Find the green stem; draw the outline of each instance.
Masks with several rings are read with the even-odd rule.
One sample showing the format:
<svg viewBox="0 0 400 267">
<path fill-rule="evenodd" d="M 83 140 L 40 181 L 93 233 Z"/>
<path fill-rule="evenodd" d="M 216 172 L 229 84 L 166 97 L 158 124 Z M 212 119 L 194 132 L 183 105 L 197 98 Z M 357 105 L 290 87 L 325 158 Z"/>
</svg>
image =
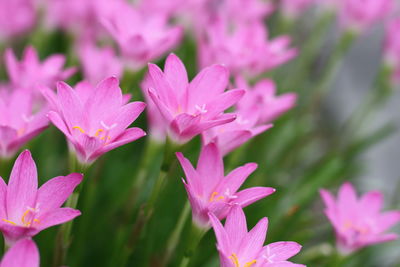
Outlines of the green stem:
<svg viewBox="0 0 400 267">
<path fill-rule="evenodd" d="M 56 238 L 56 242 L 53 262 L 53 266 L 56 267 L 66 264 L 66 260 L 69 248 L 72 242 L 72 235 L 71 235 L 73 224 L 73 220 L 65 223 L 61 225 L 57 234 Z M 68 199 L 65 206 L 74 209 L 76 209 L 78 203 L 79 197 L 82 187 L 82 182 L 75 190 L 72 194 Z M 70 165 L 69 168 L 71 173 L 80 170 L 82 174 L 85 167 L 78 163 L 76 157 L 70 151 L 69 160 Z"/>
<path fill-rule="evenodd" d="M 189 264 L 200 242 L 207 230 L 197 227 L 193 222 L 192 224 L 191 231 L 189 237 L 189 243 L 186 248 L 184 255 L 179 265 L 181 267 L 187 267 Z"/>
<path fill-rule="evenodd" d="M 182 232 L 186 222 L 190 214 L 191 209 L 190 204 L 187 200 L 184 207 L 182 210 L 180 215 L 176 226 L 174 230 L 171 234 L 167 242 L 166 249 L 164 256 L 164 257 L 161 262 L 162 262 L 161 266 L 167 266 L 178 244 L 181 239 Z"/>
<path fill-rule="evenodd" d="M 149 197 L 146 203 L 144 203 L 139 211 L 139 213 L 132 230 L 121 258 L 121 266 L 125 266 L 130 257 L 135 249 L 138 241 L 143 232 L 144 227 L 152 217 L 155 207 L 157 201 L 165 185 L 167 176 L 175 168 L 172 168 L 175 157 L 175 152 L 179 150 L 179 146 L 177 146 L 169 140 L 167 140 L 165 147 L 163 160 L 158 177 L 152 189 Z"/>
</svg>

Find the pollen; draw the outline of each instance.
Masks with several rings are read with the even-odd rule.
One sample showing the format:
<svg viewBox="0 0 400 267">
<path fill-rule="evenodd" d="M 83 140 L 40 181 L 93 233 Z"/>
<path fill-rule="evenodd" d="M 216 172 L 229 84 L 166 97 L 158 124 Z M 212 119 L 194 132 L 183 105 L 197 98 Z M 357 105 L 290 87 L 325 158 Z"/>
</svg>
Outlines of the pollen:
<svg viewBox="0 0 400 267">
<path fill-rule="evenodd" d="M 225 198 L 222 196 L 217 197 L 219 198 L 214 198 L 220 193 L 216 192 L 213 192 L 210 197 L 209 202 L 217 201 L 222 200 Z"/>
<path fill-rule="evenodd" d="M 2 219 L 3 221 L 13 225 L 18 225 L 14 222 L 6 219 Z"/>
<path fill-rule="evenodd" d="M 81 133 L 85 134 L 85 131 L 79 126 L 75 126 L 71 128 L 74 129 L 78 129 Z"/>
<path fill-rule="evenodd" d="M 233 254 L 228 258 L 231 259 L 235 266 L 236 267 L 240 267 L 238 258 L 236 254 L 235 253 L 231 253 Z"/>
<path fill-rule="evenodd" d="M 248 262 L 243 266 L 245 267 L 250 267 L 258 262 L 256 261 L 258 260 L 253 260 L 249 262 Z"/>
</svg>

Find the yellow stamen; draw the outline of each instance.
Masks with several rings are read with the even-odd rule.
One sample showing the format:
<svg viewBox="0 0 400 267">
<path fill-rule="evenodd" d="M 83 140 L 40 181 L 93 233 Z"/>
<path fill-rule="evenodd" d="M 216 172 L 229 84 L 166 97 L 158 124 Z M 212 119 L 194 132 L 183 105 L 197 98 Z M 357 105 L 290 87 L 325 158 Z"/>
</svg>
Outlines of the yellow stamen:
<svg viewBox="0 0 400 267">
<path fill-rule="evenodd" d="M 36 219 L 32 220 L 37 223 L 40 223 L 40 220 Z"/>
<path fill-rule="evenodd" d="M 93 136 L 98 137 L 100 133 L 104 131 L 103 129 L 98 129 L 95 133 L 95 135 Z"/>
<path fill-rule="evenodd" d="M 243 266 L 246 267 L 251 267 L 254 263 L 255 265 L 257 261 L 255 260 L 251 260 L 253 261 L 248 262 Z"/>
<path fill-rule="evenodd" d="M 79 126 L 75 126 L 71 128 L 74 129 L 78 129 L 81 133 L 85 134 L 85 131 Z"/>
<path fill-rule="evenodd" d="M 224 198 L 224 196 L 219 196 L 216 200 L 215 198 L 218 194 L 218 192 L 213 192 L 209 200 L 209 202 L 223 200 Z"/>
<path fill-rule="evenodd" d="M 32 223 L 29 222 L 27 222 L 26 223 L 25 218 L 28 214 L 30 212 L 29 208 L 28 210 L 26 210 L 21 218 L 21 220 L 24 225 L 28 226 Z"/>
<path fill-rule="evenodd" d="M 236 267 L 240 267 L 237 255 L 235 253 L 231 253 L 233 254 L 228 258 L 231 259 L 235 266 Z"/>
<path fill-rule="evenodd" d="M 9 223 L 13 225 L 18 225 L 12 221 L 6 219 L 2 219 L 3 221 Z"/>
</svg>

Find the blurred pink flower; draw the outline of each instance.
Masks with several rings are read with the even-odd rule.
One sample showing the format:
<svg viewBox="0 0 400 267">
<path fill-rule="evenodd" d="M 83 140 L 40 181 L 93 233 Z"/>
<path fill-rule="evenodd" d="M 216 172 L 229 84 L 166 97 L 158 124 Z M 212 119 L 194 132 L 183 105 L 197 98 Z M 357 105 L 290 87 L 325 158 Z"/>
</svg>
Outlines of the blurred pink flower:
<svg viewBox="0 0 400 267">
<path fill-rule="evenodd" d="M 99 83 L 96 87 L 92 86 L 87 83 L 82 83 L 74 89 L 65 83 L 61 82 L 57 83 L 57 97 L 53 97 L 50 93 L 45 95 L 49 102 L 52 103 L 53 110 L 48 113 L 49 119 L 59 130 L 63 132 L 74 149 L 80 162 L 84 164 L 89 164 L 105 153 L 118 147 L 136 140 L 146 135 L 142 129 L 135 127 L 126 129 L 141 113 L 145 107 L 145 103 L 141 102 L 134 102 L 126 104 L 118 80 L 114 77 L 110 77 Z"/>
<path fill-rule="evenodd" d="M 64 223 L 71 220 L 80 215 L 80 211 L 69 208 L 60 208 L 70 195 L 78 184 L 82 181 L 82 174 L 74 173 L 67 176 L 62 176 L 56 177 L 48 181 L 38 189 L 37 169 L 30 152 L 26 150 L 19 155 L 12 170 L 9 181 L 8 186 L 0 179 L 0 215 L 0 229 L 3 233 L 7 244 L 11 245 L 20 239 L 33 236 L 45 229 L 52 226 Z"/>
<path fill-rule="evenodd" d="M 186 176 L 186 180 L 182 179 L 192 208 L 193 220 L 199 228 L 209 228 L 209 222 L 208 213 L 211 212 L 221 220 L 225 218 L 234 204 L 245 207 L 275 192 L 275 189 L 268 187 L 253 187 L 237 192 L 250 174 L 257 168 L 257 164 L 253 163 L 249 163 L 234 170 L 224 177 L 224 169 L 223 160 L 216 145 L 212 143 L 203 147 L 198 160 L 197 169 L 194 169 L 189 160 L 184 157 L 181 152 L 176 154 Z"/>
<path fill-rule="evenodd" d="M 96 84 L 101 81 L 108 77 L 113 76 L 119 79 L 122 75 L 123 71 L 122 61 L 116 56 L 114 49 L 110 46 L 100 48 L 90 41 L 85 41 L 80 43 L 79 42 L 78 52 L 81 64 L 82 64 L 83 72 L 85 79 L 92 83 L 92 84 Z"/>
<path fill-rule="evenodd" d="M 365 30 L 374 24 L 388 17 L 393 10 L 394 4 L 393 0 L 341 0 L 335 5 L 338 5 L 340 19 L 343 26 L 347 29 L 357 31 L 363 31 Z"/>
<path fill-rule="evenodd" d="M 36 112 L 37 107 L 34 107 L 34 98 L 32 92 L 28 90 L 18 89 L 10 90 L 12 89 L 6 87 L 4 88 L 0 88 L 0 158 L 9 158 L 15 155 L 16 152 L 26 143 L 43 131 L 48 125 L 48 120 L 45 115 L 46 110 L 43 108 Z"/>
<path fill-rule="evenodd" d="M 394 78 L 398 81 L 400 81 L 400 17 L 389 21 L 386 25 L 386 33 L 384 47 L 384 57 L 385 63 L 389 65 L 394 71 Z"/>
<path fill-rule="evenodd" d="M 386 233 L 384 232 L 400 221 L 400 211 L 391 211 L 381 213 L 383 202 L 383 194 L 377 191 L 372 191 L 367 193 L 358 199 L 355 191 L 352 185 L 348 182 L 343 184 L 339 190 L 336 201 L 332 194 L 325 190 L 319 191 L 326 207 L 324 212 L 334 227 L 337 239 L 337 246 L 340 252 L 344 254 L 351 253 L 363 247 L 378 243 L 386 242 L 397 239 L 397 235 L 393 233 Z"/>
<path fill-rule="evenodd" d="M 16 36 L 21 35 L 25 33 L 33 28 L 36 22 L 36 12 L 33 0 L 0 0 L 0 42 Z"/>
<path fill-rule="evenodd" d="M 299 16 L 305 12 L 316 0 L 281 0 L 280 2 L 283 14 L 287 17 L 291 18 L 295 18 Z"/>
<path fill-rule="evenodd" d="M 113 12 L 108 12 L 103 18 L 102 23 L 117 43 L 125 60 L 127 65 L 134 70 L 142 67 L 148 62 L 157 59 L 167 52 L 171 50 L 180 43 L 183 33 L 183 29 L 179 26 L 172 26 L 168 24 L 168 17 L 160 13 L 155 13 L 150 16 L 133 7 L 127 3 L 115 6 Z"/>
<path fill-rule="evenodd" d="M 39 267 L 40 258 L 39 257 L 39 252 L 37 247 L 35 243 L 32 239 L 22 239 L 14 244 L 5 254 L 2 259 L 0 263 L 0 267 Z"/>
<path fill-rule="evenodd" d="M 149 64 L 149 74 L 154 88 L 149 88 L 149 94 L 162 115 L 167 126 L 169 135 L 174 142 L 182 144 L 186 142 L 206 130 L 219 125 L 233 121 L 236 115 L 230 114 L 225 114 L 222 112 L 235 104 L 244 95 L 244 90 L 235 89 L 224 92 L 228 84 L 229 74 L 227 69 L 220 65 L 215 65 L 204 69 L 189 83 L 185 67 L 179 58 L 172 53 L 167 59 L 165 64 L 164 73 L 157 65 Z"/>
<path fill-rule="evenodd" d="M 304 267 L 304 265 L 291 263 L 287 260 L 297 254 L 301 249 L 301 245 L 295 242 L 276 242 L 264 246 L 268 225 L 268 218 L 264 218 L 259 221 L 256 226 L 248 232 L 245 214 L 240 206 L 235 205 L 228 214 L 224 227 L 220 222 L 218 217 L 213 213 L 209 213 L 209 217 L 217 239 L 217 247 L 220 257 L 220 267 L 238 267 L 242 266 L 247 267 L 253 266 L 287 267 Z"/>
<path fill-rule="evenodd" d="M 242 88 L 246 90 L 246 93 L 243 98 L 239 101 L 237 105 L 239 110 L 253 110 L 258 109 L 259 115 L 258 120 L 255 125 L 259 125 L 272 122 L 280 116 L 294 107 L 296 103 L 297 99 L 297 93 L 286 93 L 278 96 L 276 90 L 276 86 L 273 80 L 267 79 L 263 79 L 259 81 L 251 88 L 244 78 L 237 76 L 236 79 L 236 85 L 238 88 Z"/>
<path fill-rule="evenodd" d="M 237 103 L 234 112 L 238 117 L 232 122 L 211 128 L 202 134 L 204 144 L 215 142 L 224 156 L 253 137 L 262 133 L 272 127 L 270 123 L 289 110 L 294 107 L 297 97 L 295 93 L 287 93 L 280 96 L 276 96 L 276 90 L 274 82 L 271 80 L 264 79 L 255 84 L 254 88 L 251 88 L 243 77 L 237 76 L 235 85 L 239 88 L 247 90 L 242 99 Z"/>
<path fill-rule="evenodd" d="M 281 36 L 269 41 L 266 28 L 264 24 L 260 22 L 255 22 L 251 24 L 240 23 L 231 28 L 224 20 L 220 20 L 208 26 L 204 34 L 200 37 L 199 46 L 199 60 L 201 68 L 214 64 L 224 64 L 234 75 L 241 74 L 246 76 L 253 77 L 261 74 L 287 62 L 297 55 L 297 50 L 289 47 L 291 41 L 289 36 Z"/>
<path fill-rule="evenodd" d="M 63 69 L 66 59 L 64 55 L 56 54 L 50 56 L 42 62 L 40 60 L 36 50 L 31 46 L 25 48 L 22 58 L 19 62 L 11 49 L 7 49 L 5 53 L 5 64 L 11 84 L 17 88 L 21 88 L 35 90 L 37 86 L 47 86 L 53 88 L 56 82 L 64 80 L 70 77 L 75 72 L 75 68 Z"/>
</svg>

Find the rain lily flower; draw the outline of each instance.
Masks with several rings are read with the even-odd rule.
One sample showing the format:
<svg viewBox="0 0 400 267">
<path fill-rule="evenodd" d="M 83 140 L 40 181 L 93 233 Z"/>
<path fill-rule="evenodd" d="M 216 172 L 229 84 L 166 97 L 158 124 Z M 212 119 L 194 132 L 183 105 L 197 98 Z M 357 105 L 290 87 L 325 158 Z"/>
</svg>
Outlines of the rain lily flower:
<svg viewBox="0 0 400 267">
<path fill-rule="evenodd" d="M 92 84 L 96 84 L 101 81 L 108 77 L 113 76 L 120 78 L 123 72 L 123 68 L 121 60 L 117 57 L 113 48 L 109 46 L 102 48 L 98 47 L 93 43 L 89 41 L 86 41 L 79 44 L 78 52 L 81 64 L 82 64 L 83 72 L 85 79 L 92 83 Z"/>
<path fill-rule="evenodd" d="M 64 70 L 63 67 L 65 63 L 65 56 L 59 54 L 55 54 L 49 57 L 42 62 L 40 60 L 36 50 L 31 45 L 24 50 L 23 58 L 19 62 L 11 49 L 6 50 L 5 55 L 5 63 L 7 72 L 12 85 L 17 88 L 21 88 L 33 90 L 38 86 L 47 86 L 53 88 L 56 82 L 67 79 L 75 72 L 75 68 L 69 68 Z"/>
<path fill-rule="evenodd" d="M 388 22 L 386 26 L 386 32 L 384 48 L 384 59 L 386 64 L 390 66 L 395 72 L 394 78 L 400 81 L 400 17 Z"/>
<path fill-rule="evenodd" d="M 339 10 L 339 14 L 343 27 L 358 32 L 366 30 L 369 27 L 383 19 L 387 18 L 393 9 L 394 5 L 394 0 L 342 0 L 337 3 Z"/>
<path fill-rule="evenodd" d="M 257 125 L 273 122 L 275 120 L 280 116 L 294 107 L 296 103 L 297 99 L 297 94 L 293 93 L 286 93 L 278 96 L 276 86 L 273 80 L 267 79 L 263 79 L 258 82 L 251 88 L 244 78 L 237 76 L 235 81 L 238 88 L 246 89 L 246 93 L 243 98 L 239 101 L 237 105 L 239 110 L 254 110 L 256 106 L 260 113 Z"/>
<path fill-rule="evenodd" d="M 251 88 L 246 81 L 240 75 L 236 79 L 236 87 L 246 89 L 246 93 L 242 99 L 235 106 L 235 113 L 237 117 L 235 121 L 212 128 L 206 131 L 202 135 L 204 145 L 212 142 L 216 143 L 222 154 L 225 155 L 255 136 L 264 132 L 272 127 L 271 122 L 295 106 L 297 96 L 293 93 L 287 93 L 280 96 L 276 96 L 276 88 L 273 80 L 264 79 L 255 84 L 254 88 Z"/>
<path fill-rule="evenodd" d="M 12 246 L 7 252 L 4 256 L 0 263 L 0 267 L 39 267 L 39 252 L 37 247 L 34 241 L 30 239 L 22 239 Z"/>
<path fill-rule="evenodd" d="M 143 67 L 148 62 L 157 59 L 167 52 L 173 49 L 181 40 L 183 33 L 183 29 L 179 26 L 171 26 L 167 23 L 169 18 L 165 15 L 160 13 L 155 13 L 149 16 L 137 9 L 127 3 L 116 5 L 114 11 L 107 14 L 102 21 L 104 26 L 108 31 L 117 43 L 123 55 L 127 60 L 128 67 L 135 70 Z"/>
<path fill-rule="evenodd" d="M 36 18 L 36 12 L 34 6 L 33 0 L 0 0 L 0 42 L 16 36 L 21 35 L 32 29 L 35 24 Z"/>
<path fill-rule="evenodd" d="M 5 238 L 6 244 L 11 245 L 20 239 L 33 236 L 45 229 L 52 226 L 64 223 L 71 220 L 80 215 L 80 211 L 69 208 L 60 208 L 71 194 L 77 185 L 82 181 L 82 174 L 75 173 L 65 176 L 56 177 L 48 181 L 38 189 L 37 169 L 30 152 L 27 150 L 20 154 L 15 163 L 10 176 L 8 187 L 5 183 L 3 179 L 0 179 L 0 196 L 1 200 L 0 211 L 0 228 Z"/>
<path fill-rule="evenodd" d="M 295 18 L 299 16 L 307 10 L 315 1 L 316 0 L 281 0 L 280 2 L 282 10 L 283 13 L 285 17 L 291 18 Z"/>
<path fill-rule="evenodd" d="M 213 64 L 224 64 L 235 75 L 241 74 L 252 77 L 259 75 L 287 62 L 296 56 L 297 50 L 289 47 L 291 41 L 289 36 L 281 36 L 272 40 L 268 40 L 268 34 L 265 25 L 260 22 L 255 22 L 251 24 L 240 23 L 231 28 L 224 20 L 219 20 L 214 23 L 209 25 L 207 29 L 200 39 L 199 44 L 199 58 L 200 66 L 203 67 Z"/>
<path fill-rule="evenodd" d="M 367 193 L 358 199 L 355 191 L 352 185 L 348 182 L 343 184 L 339 190 L 336 201 L 332 194 L 325 190 L 320 191 L 321 196 L 326 206 L 325 213 L 335 230 L 337 241 L 337 247 L 342 254 L 349 254 L 363 247 L 378 243 L 386 242 L 397 239 L 397 235 L 393 233 L 384 233 L 391 227 L 400 221 L 400 211 L 395 211 L 381 212 L 383 201 L 383 194 L 377 191 L 372 191 Z"/>
<path fill-rule="evenodd" d="M 118 79 L 113 76 L 102 81 L 95 87 L 88 84 L 80 84 L 75 90 L 65 83 L 61 82 L 57 83 L 57 97 L 53 98 L 46 94 L 46 98 L 53 103 L 54 110 L 49 112 L 48 116 L 50 120 L 58 129 L 64 133 L 76 153 L 78 160 L 83 164 L 89 164 L 105 153 L 118 147 L 138 139 L 146 135 L 142 129 L 134 127 L 126 129 L 141 113 L 145 107 L 145 103 L 141 102 L 134 102 L 126 104 L 122 94 Z"/>
<path fill-rule="evenodd" d="M 266 217 L 260 220 L 255 227 L 248 232 L 245 214 L 240 206 L 235 205 L 231 210 L 226 219 L 225 226 L 222 225 L 218 217 L 214 213 L 209 213 L 210 220 L 216 236 L 217 242 L 217 248 L 219 252 L 221 267 L 254 267 L 259 266 L 268 267 L 266 266 L 275 267 L 300 267 L 305 265 L 291 263 L 287 260 L 297 254 L 301 249 L 301 245 L 295 242 L 276 242 L 264 246 L 268 225 L 268 220 Z"/>
<path fill-rule="evenodd" d="M 48 125 L 48 120 L 45 115 L 46 111 L 42 108 L 38 111 L 34 111 L 35 107 L 34 106 L 33 95 L 31 91 L 19 89 L 11 90 L 7 87 L 3 88 L 0 88 L 0 158 L 9 158 L 15 155 L 16 152 L 26 143 L 42 132 Z"/>
<path fill-rule="evenodd" d="M 214 65 L 204 69 L 189 83 L 185 67 L 179 58 L 172 53 L 167 59 L 165 65 L 164 72 L 157 66 L 153 64 L 149 64 L 149 74 L 154 88 L 149 88 L 149 94 L 162 115 L 168 128 L 168 133 L 172 140 L 177 143 L 182 144 L 186 142 L 206 130 L 219 125 L 233 121 L 235 118 L 235 114 L 223 114 L 223 111 L 235 104 L 244 95 L 244 90 L 234 89 L 223 93 L 228 84 L 229 74 L 227 69 L 220 65 Z"/>
<path fill-rule="evenodd" d="M 208 213 L 211 212 L 221 220 L 225 218 L 229 212 L 232 206 L 236 204 L 245 207 L 275 192 L 275 189 L 268 187 L 253 187 L 237 192 L 250 174 L 257 168 L 257 164 L 253 163 L 249 163 L 234 170 L 225 177 L 223 161 L 222 157 L 215 144 L 211 143 L 202 148 L 196 170 L 191 164 L 180 152 L 176 154 L 179 161 L 184 171 L 186 178 L 183 182 L 192 208 L 193 221 L 199 228 L 204 229 L 209 228 L 209 222 Z"/>
</svg>

